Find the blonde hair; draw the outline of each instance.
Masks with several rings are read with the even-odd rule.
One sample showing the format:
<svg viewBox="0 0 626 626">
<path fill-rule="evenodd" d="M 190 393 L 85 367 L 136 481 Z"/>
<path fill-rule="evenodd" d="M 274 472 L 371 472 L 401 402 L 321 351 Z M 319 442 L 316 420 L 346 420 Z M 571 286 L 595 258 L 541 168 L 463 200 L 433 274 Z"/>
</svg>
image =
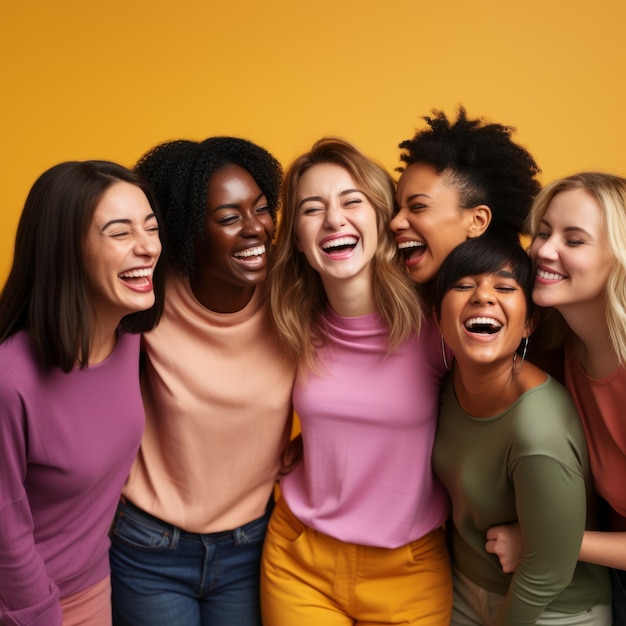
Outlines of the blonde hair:
<svg viewBox="0 0 626 626">
<path fill-rule="evenodd" d="M 315 367 L 316 348 L 324 344 L 323 315 L 327 305 L 327 299 L 320 277 L 296 247 L 295 226 L 297 214 L 297 195 L 299 183 L 304 173 L 314 165 L 328 163 L 339 165 L 350 174 L 359 190 L 366 196 L 376 211 L 378 238 L 377 247 L 373 261 L 373 295 L 376 308 L 389 331 L 388 342 L 392 351 L 412 333 L 419 331 L 423 317 L 422 305 L 416 288 L 405 271 L 389 226 L 394 210 L 394 182 L 384 168 L 362 154 L 354 145 L 340 138 L 327 137 L 317 141 L 309 151 L 295 160 L 287 171 L 282 189 L 281 220 L 269 275 L 270 311 L 283 348 L 291 361 L 303 370 Z"/>
<path fill-rule="evenodd" d="M 626 364 L 626 183 L 626 179 L 612 174 L 597 172 L 582 172 L 552 182 L 545 186 L 537 196 L 531 208 L 528 218 L 529 235 L 534 239 L 550 203 L 557 194 L 568 190 L 583 189 L 592 195 L 598 203 L 602 211 L 603 221 L 613 259 L 612 269 L 606 287 L 606 318 L 612 345 L 621 365 Z"/>
</svg>

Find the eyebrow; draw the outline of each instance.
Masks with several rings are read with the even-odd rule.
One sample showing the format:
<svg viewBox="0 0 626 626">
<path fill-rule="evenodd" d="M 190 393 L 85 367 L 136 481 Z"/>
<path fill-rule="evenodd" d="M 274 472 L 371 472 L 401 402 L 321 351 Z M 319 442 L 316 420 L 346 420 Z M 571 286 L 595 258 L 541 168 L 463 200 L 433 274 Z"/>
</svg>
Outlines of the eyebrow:
<svg viewBox="0 0 626 626">
<path fill-rule="evenodd" d="M 305 203 L 310 201 L 314 201 L 323 202 L 324 198 L 321 196 L 312 196 L 301 199 L 298 203 L 296 208 L 298 209 Z M 357 189 L 347 189 L 340 192 L 338 196 L 342 197 L 356 192 L 365 195 L 361 190 Z"/>
<path fill-rule="evenodd" d="M 588 237 L 593 238 L 592 234 L 584 228 L 579 226 L 568 226 L 562 230 L 567 233 L 574 232 L 580 232 L 585 233 Z M 553 228 L 551 224 L 546 220 L 542 218 L 541 223 L 551 228 Z"/>
<path fill-rule="evenodd" d="M 115 224 L 120 224 L 129 225 L 133 222 L 129 219 L 115 219 L 105 223 L 101 230 L 102 233 L 104 231 L 109 227 Z M 156 219 L 156 215 L 153 212 L 145 217 L 144 223 L 152 219 Z"/>
<path fill-rule="evenodd" d="M 227 203 L 216 206 L 212 209 L 211 213 L 215 212 L 221 209 L 236 209 L 240 207 L 240 203 Z M 261 192 L 254 201 L 253 204 L 255 204 L 260 201 L 260 199 L 265 197 L 265 193 Z"/>
<path fill-rule="evenodd" d="M 417 198 L 425 198 L 432 199 L 432 197 L 427 194 L 423 193 L 418 193 L 410 195 L 407 199 L 407 202 L 413 200 Z"/>
</svg>

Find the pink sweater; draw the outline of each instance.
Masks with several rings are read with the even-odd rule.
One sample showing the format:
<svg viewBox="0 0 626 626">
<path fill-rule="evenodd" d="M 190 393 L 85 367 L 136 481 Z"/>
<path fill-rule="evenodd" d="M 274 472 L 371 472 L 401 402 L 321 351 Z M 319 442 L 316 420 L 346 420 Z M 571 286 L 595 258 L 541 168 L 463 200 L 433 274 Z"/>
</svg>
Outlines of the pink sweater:
<svg viewBox="0 0 626 626">
<path fill-rule="evenodd" d="M 146 411 L 146 427 L 140 450 L 123 494 L 137 506 L 155 517 L 191 532 L 208 533 L 231 529 L 247 523 L 263 514 L 277 477 L 281 452 L 289 436 L 293 372 L 282 360 L 258 290 L 245 308 L 233 314 L 214 313 L 199 304 L 191 291 L 188 280 L 171 273 L 167 279 L 165 312 L 157 328 L 144 336 L 147 365 L 142 387 Z"/>
<path fill-rule="evenodd" d="M 81 591 L 100 581 L 109 574 L 108 533 L 123 484 L 138 448 L 144 420 L 139 384 L 139 336 L 120 334 L 115 350 L 106 360 L 85 370 L 74 370 L 67 374 L 58 369 L 48 370 L 41 366 L 35 346 L 26 333 L 20 332 L 0 345 L 0 624 L 59 626 L 62 619 L 59 599 Z"/>
<path fill-rule="evenodd" d="M 294 388 L 294 406 L 301 422 L 304 450 L 303 461 L 282 480 L 281 488 L 289 508 L 307 526 L 345 542 L 388 548 L 399 547 L 421 537 L 442 524 L 448 514 L 448 501 L 442 486 L 433 475 L 431 457 L 437 418 L 439 389 L 444 370 L 435 323 L 425 325 L 420 337 L 409 339 L 391 354 L 387 353 L 387 333 L 377 314 L 354 318 L 342 317 L 329 310 L 327 314 L 328 342 L 319 352 L 319 374 L 309 373 L 306 382 L 298 380 Z"/>
</svg>

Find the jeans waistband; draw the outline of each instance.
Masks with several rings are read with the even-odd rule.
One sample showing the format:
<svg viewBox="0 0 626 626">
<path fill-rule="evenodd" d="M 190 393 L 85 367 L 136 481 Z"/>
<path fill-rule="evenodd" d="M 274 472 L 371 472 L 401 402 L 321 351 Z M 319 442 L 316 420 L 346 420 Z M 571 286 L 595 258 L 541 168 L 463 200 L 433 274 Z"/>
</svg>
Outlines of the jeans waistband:
<svg viewBox="0 0 626 626">
<path fill-rule="evenodd" d="M 170 523 L 164 521 L 138 507 L 124 496 L 120 497 L 120 504 L 130 510 L 134 516 L 139 517 L 162 530 L 177 535 L 182 538 L 194 540 L 207 540 L 216 541 L 220 539 L 231 537 L 241 529 L 245 530 L 249 526 L 255 523 L 260 519 L 265 517 L 269 517 L 274 507 L 274 499 L 272 495 L 269 500 L 263 515 L 256 519 L 250 521 L 240 527 L 227 530 L 210 533 L 196 533 L 187 531 Z"/>
</svg>

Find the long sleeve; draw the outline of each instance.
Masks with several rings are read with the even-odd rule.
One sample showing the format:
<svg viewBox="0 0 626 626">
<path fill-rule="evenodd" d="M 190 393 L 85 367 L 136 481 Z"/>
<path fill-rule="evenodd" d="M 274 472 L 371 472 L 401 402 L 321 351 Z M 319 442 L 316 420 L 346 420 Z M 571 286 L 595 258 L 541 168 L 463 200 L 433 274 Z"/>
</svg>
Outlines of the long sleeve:
<svg viewBox="0 0 626 626">
<path fill-rule="evenodd" d="M 560 592 L 570 584 L 576 567 L 586 519 L 586 502 L 585 485 L 580 468 L 571 468 L 553 458 L 537 455 L 518 459 L 512 469 L 512 473 L 518 517 L 523 536 L 524 552 L 522 561 L 511 581 L 500 622 L 504 626 L 534 624 L 544 610 Z"/>
<path fill-rule="evenodd" d="M 19 396 L 14 390 L 0 388 L 0 622 L 9 626 L 28 624 L 44 624 L 48 626 L 60 626 L 63 621 L 58 589 L 49 578 L 42 558 L 35 548 L 33 519 L 24 485 L 26 477 L 26 452 L 28 439 Z"/>
</svg>

